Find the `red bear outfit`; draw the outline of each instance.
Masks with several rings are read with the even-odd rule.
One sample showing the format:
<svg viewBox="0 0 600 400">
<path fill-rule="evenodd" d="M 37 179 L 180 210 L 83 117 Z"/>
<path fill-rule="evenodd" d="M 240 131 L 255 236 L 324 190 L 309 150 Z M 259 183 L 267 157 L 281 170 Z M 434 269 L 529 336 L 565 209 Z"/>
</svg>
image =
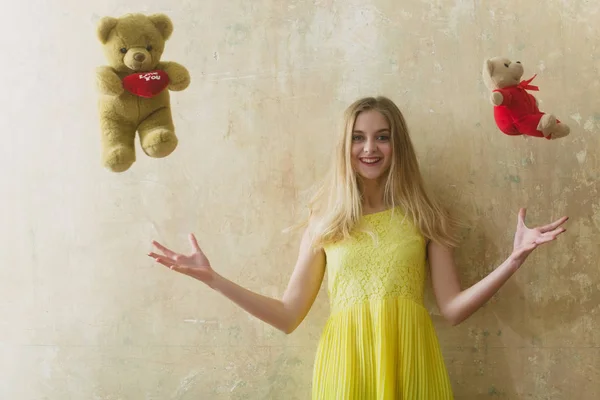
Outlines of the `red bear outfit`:
<svg viewBox="0 0 600 400">
<path fill-rule="evenodd" d="M 535 74 L 531 79 L 522 81 L 516 85 L 494 90 L 502 94 L 503 98 L 502 104 L 498 106 L 494 106 L 494 118 L 499 129 L 504 133 L 511 136 L 522 135 L 526 135 L 538 137 L 546 137 L 537 127 L 541 118 L 544 114 L 537 107 L 535 98 L 525 90 L 531 90 L 538 91 L 539 87 L 528 84 L 537 76 Z M 557 120 L 557 123 L 561 122 Z"/>
</svg>

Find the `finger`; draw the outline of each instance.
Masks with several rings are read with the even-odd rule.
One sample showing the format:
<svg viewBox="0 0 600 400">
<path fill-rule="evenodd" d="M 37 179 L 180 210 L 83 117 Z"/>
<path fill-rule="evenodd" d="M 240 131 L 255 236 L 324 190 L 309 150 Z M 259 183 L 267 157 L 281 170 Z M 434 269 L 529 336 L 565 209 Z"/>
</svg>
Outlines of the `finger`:
<svg viewBox="0 0 600 400">
<path fill-rule="evenodd" d="M 520 208 L 518 214 L 518 225 L 523 226 L 525 226 L 526 208 Z"/>
<path fill-rule="evenodd" d="M 549 242 L 555 240 L 561 234 L 567 230 L 563 228 L 557 228 L 557 229 L 551 232 L 549 232 L 541 236 L 540 238 L 536 239 L 536 242 L 540 244 Z"/>
<path fill-rule="evenodd" d="M 547 237 L 554 239 L 558 237 L 558 236 L 566 231 L 566 229 L 562 227 L 560 227 L 550 232 L 547 232 L 542 235 L 543 238 L 549 238 Z"/>
<path fill-rule="evenodd" d="M 557 236 L 562 233 L 566 231 L 566 228 L 562 227 L 558 227 L 553 230 L 548 232 L 546 232 L 542 235 L 545 236 Z"/>
<path fill-rule="evenodd" d="M 184 274 L 189 275 L 190 268 L 186 266 L 181 265 L 174 263 L 170 263 L 170 266 L 168 263 L 164 263 L 159 261 L 158 262 L 164 265 L 170 269 L 177 272 Z"/>
<path fill-rule="evenodd" d="M 193 249 L 198 252 L 202 253 L 202 252 L 195 236 L 193 233 L 190 233 L 188 237 Z"/>
<path fill-rule="evenodd" d="M 176 265 L 174 262 L 168 259 L 161 258 L 159 257 L 153 256 L 155 262 L 156 262 L 170 268 Z"/>
<path fill-rule="evenodd" d="M 171 262 L 155 259 L 156 262 L 164 266 L 169 268 L 170 269 L 175 269 L 177 265 Z"/>
<path fill-rule="evenodd" d="M 155 241 L 152 241 L 152 244 L 160 250 L 166 255 L 170 257 L 174 257 L 177 256 L 177 253 L 167 248 L 159 243 Z"/>
<path fill-rule="evenodd" d="M 176 264 L 168 265 L 161 262 L 158 262 L 169 268 L 169 269 L 182 274 L 189 275 L 189 268 L 187 267 Z"/>
<path fill-rule="evenodd" d="M 169 259 L 161 256 L 157 255 L 159 257 L 155 257 L 155 261 L 160 264 L 170 269 L 184 274 L 188 274 L 189 270 L 190 270 L 189 267 L 180 265 Z"/>
<path fill-rule="evenodd" d="M 155 258 L 159 258 L 164 261 L 167 261 L 173 264 L 183 268 L 183 267 L 188 268 L 192 266 L 193 266 L 193 261 L 190 257 L 178 254 L 175 256 L 171 258 L 154 253 L 150 253 L 149 255 Z"/>
<path fill-rule="evenodd" d="M 178 263 L 174 260 L 170 258 L 163 255 L 158 254 L 153 252 L 151 252 L 147 255 L 162 263 L 174 264 Z"/>
<path fill-rule="evenodd" d="M 545 233 L 545 232 L 556 229 L 558 227 L 563 224 L 568 220 L 568 216 L 563 216 L 563 217 L 551 223 L 546 225 L 539 228 L 541 232 Z"/>
<path fill-rule="evenodd" d="M 541 237 L 535 240 L 535 243 L 539 245 L 541 245 L 555 240 L 557 238 L 553 236 L 549 236 L 547 237 Z"/>
</svg>

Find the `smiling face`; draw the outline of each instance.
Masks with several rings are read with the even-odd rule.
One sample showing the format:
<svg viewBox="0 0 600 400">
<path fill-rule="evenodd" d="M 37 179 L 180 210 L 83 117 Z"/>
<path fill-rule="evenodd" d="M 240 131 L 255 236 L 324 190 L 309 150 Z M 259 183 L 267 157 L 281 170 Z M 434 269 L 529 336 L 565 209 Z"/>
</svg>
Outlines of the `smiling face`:
<svg viewBox="0 0 600 400">
<path fill-rule="evenodd" d="M 371 109 L 360 113 L 357 117 L 354 126 L 352 134 L 351 157 L 352 169 L 364 180 L 372 180 L 377 181 L 384 177 L 390 167 L 392 159 L 392 155 L 391 132 L 389 123 L 383 114 L 378 111 Z"/>
</svg>

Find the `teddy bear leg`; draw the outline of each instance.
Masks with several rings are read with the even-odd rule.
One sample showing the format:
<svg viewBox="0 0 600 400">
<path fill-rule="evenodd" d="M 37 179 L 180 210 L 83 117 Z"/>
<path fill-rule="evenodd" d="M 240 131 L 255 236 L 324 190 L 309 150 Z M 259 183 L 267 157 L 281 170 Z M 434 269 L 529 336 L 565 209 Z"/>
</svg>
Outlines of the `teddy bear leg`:
<svg viewBox="0 0 600 400">
<path fill-rule="evenodd" d="M 562 123 L 558 122 L 550 134 L 550 138 L 553 139 L 557 139 L 568 136 L 570 132 L 570 128 L 569 126 Z"/>
<path fill-rule="evenodd" d="M 545 137 L 549 137 L 551 135 L 557 124 L 556 119 L 553 114 L 543 114 L 541 117 L 537 126 L 537 129 L 543 133 Z"/>
<path fill-rule="evenodd" d="M 102 160 L 103 166 L 113 172 L 123 172 L 129 169 L 136 159 L 134 145 L 135 131 L 135 127 L 122 121 L 117 121 L 110 119 L 104 119 L 101 124 L 101 128 Z"/>
<path fill-rule="evenodd" d="M 167 156 L 173 152 L 177 146 L 178 140 L 176 136 L 170 108 L 165 107 L 156 111 L 147 118 L 139 125 L 138 130 L 140 138 L 140 143 L 143 150 L 148 156 L 156 158 L 162 158 Z"/>
<path fill-rule="evenodd" d="M 562 123 L 552 114 L 544 114 L 541 118 L 537 128 L 543 133 L 546 138 L 551 139 L 556 139 L 561 138 L 567 136 L 570 132 L 570 128 L 566 125 Z"/>
</svg>

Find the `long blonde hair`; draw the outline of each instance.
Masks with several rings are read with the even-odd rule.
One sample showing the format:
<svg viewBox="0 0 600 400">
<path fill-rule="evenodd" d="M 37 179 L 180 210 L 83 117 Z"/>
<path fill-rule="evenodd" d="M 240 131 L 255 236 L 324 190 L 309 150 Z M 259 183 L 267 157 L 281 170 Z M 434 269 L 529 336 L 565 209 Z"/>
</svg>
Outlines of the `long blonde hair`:
<svg viewBox="0 0 600 400">
<path fill-rule="evenodd" d="M 426 239 L 438 242 L 453 247 L 457 244 L 456 233 L 453 229 L 457 222 L 433 198 L 426 190 L 405 120 L 400 110 L 393 101 L 383 96 L 359 98 L 345 110 L 343 128 L 339 133 L 337 144 L 331 167 L 325 179 L 308 204 L 309 216 L 303 225 L 308 224 L 312 245 L 317 247 L 349 237 L 362 215 L 362 197 L 357 176 L 352 167 L 351 160 L 352 133 L 357 116 L 363 111 L 376 110 L 386 118 L 390 126 L 392 150 L 392 158 L 384 189 L 384 200 L 386 207 L 394 208 L 398 205 Z"/>
</svg>

